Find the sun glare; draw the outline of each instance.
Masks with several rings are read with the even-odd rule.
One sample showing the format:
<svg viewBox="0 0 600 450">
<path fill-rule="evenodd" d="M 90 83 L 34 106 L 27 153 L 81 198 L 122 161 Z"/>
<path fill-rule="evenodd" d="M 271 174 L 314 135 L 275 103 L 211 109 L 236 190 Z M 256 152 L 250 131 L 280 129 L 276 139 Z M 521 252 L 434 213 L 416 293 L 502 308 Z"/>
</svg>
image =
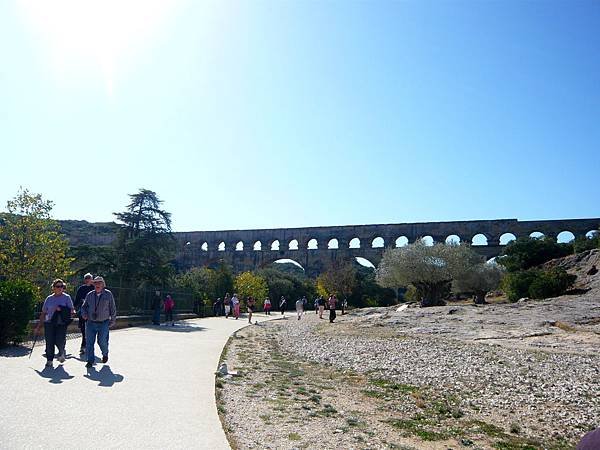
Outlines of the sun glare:
<svg viewBox="0 0 600 450">
<path fill-rule="evenodd" d="M 44 49 L 44 56 L 48 58 L 59 80 L 70 85 L 73 80 L 81 81 L 82 77 L 99 75 L 109 96 L 113 96 L 116 77 L 124 75 L 125 70 L 133 64 L 137 54 L 147 47 L 178 2 L 174 0 L 110 0 L 96 1 L 74 0 L 20 0 L 19 5 L 27 24 L 31 27 L 36 39 Z"/>
</svg>

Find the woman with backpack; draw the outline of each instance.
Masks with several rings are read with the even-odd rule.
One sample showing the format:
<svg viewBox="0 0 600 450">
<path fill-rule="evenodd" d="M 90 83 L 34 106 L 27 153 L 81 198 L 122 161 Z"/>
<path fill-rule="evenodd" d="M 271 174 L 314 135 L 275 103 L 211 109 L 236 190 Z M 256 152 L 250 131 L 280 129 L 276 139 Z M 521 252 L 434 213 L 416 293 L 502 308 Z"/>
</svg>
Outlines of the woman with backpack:
<svg viewBox="0 0 600 450">
<path fill-rule="evenodd" d="M 64 292 L 65 284 L 62 279 L 55 279 L 52 284 L 53 294 L 49 295 L 44 301 L 38 323 L 35 329 L 35 333 L 39 334 L 43 322 L 44 326 L 44 333 L 46 345 L 46 367 L 52 367 L 55 353 L 55 345 L 59 350 L 58 359 L 60 363 L 64 363 L 66 358 L 65 347 L 67 326 L 71 322 L 71 318 L 75 313 L 74 306 L 71 297 Z"/>
<path fill-rule="evenodd" d="M 172 326 L 174 326 L 173 316 L 173 312 L 175 303 L 171 296 L 167 294 L 164 304 L 165 317 L 166 325 L 168 325 L 170 320 Z"/>
</svg>

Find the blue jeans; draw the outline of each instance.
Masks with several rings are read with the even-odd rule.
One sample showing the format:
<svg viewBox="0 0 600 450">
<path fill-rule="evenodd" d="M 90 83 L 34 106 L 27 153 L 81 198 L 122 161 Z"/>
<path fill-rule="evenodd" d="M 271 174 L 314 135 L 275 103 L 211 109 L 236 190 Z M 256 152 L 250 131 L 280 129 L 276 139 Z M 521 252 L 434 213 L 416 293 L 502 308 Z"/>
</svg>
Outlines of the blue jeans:
<svg viewBox="0 0 600 450">
<path fill-rule="evenodd" d="M 154 323 L 152 324 L 159 325 L 160 323 L 160 317 L 161 311 L 160 307 L 154 309 L 152 322 Z"/>
<path fill-rule="evenodd" d="M 93 363 L 95 360 L 94 350 L 96 338 L 96 334 L 98 338 L 98 345 L 99 345 L 103 356 L 108 356 L 109 320 L 101 322 L 96 322 L 88 320 L 85 327 L 86 333 L 86 349 L 87 361 Z"/>
</svg>

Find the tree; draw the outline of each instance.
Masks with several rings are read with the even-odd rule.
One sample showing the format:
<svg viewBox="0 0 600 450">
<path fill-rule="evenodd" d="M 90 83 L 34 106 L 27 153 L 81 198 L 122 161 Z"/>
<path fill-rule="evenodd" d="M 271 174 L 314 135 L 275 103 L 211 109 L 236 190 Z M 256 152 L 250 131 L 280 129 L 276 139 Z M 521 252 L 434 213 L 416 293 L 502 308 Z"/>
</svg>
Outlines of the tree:
<svg viewBox="0 0 600 450">
<path fill-rule="evenodd" d="M 276 264 L 274 268 L 265 268 L 254 272 L 266 280 L 271 300 L 278 301 L 282 295 L 287 299 L 297 299 L 305 296 L 309 299 L 314 298 L 316 294 L 315 288 L 313 280 L 304 276 L 299 273 L 294 273 L 289 271 L 285 264 Z M 289 264 L 291 267 L 293 264 Z"/>
<path fill-rule="evenodd" d="M 452 245 L 437 243 L 432 246 L 427 245 L 421 241 L 403 247 L 386 249 L 376 272 L 376 280 L 381 286 L 394 288 L 414 286 L 421 301 L 421 306 L 438 306 L 444 304 L 443 297 L 450 292 L 451 282 L 456 279 L 466 278 L 468 273 L 476 266 L 482 263 L 482 258 L 470 249 L 469 245 Z"/>
<path fill-rule="evenodd" d="M 243 272 L 235 277 L 234 282 L 234 290 L 238 295 L 240 299 L 244 299 L 248 297 L 253 297 L 256 301 L 256 305 L 261 308 L 264 300 L 269 293 L 268 287 L 266 281 L 261 276 L 251 272 Z"/>
<path fill-rule="evenodd" d="M 21 189 L 15 198 L 7 202 L 7 214 L 2 214 L 2 223 L 0 227 L 0 276 L 10 280 L 26 280 L 41 288 L 47 287 L 49 282 L 56 278 L 69 278 L 71 258 L 67 256 L 68 246 L 68 241 L 60 232 L 60 225 L 49 216 L 53 206 L 53 201 L 43 200 L 41 194 L 34 194 L 25 189 Z"/>
<path fill-rule="evenodd" d="M 128 284 L 133 284 L 137 287 L 146 285 L 159 286 L 165 283 L 172 275 L 174 271 L 171 263 L 175 254 L 175 240 L 172 235 L 170 214 L 159 207 L 163 204 L 155 192 L 145 189 L 140 189 L 139 193 L 130 195 L 131 201 L 126 211 L 114 214 L 122 224 L 115 244 L 116 254 L 116 266 L 121 286 Z"/>
<path fill-rule="evenodd" d="M 508 272 L 515 272 L 521 270 L 526 270 L 544 263 L 553 259 L 563 257 L 573 253 L 573 244 L 557 243 L 553 238 L 547 237 L 536 238 L 532 237 L 521 237 L 507 244 L 501 255 L 495 260 L 505 267 Z"/>
<path fill-rule="evenodd" d="M 334 263 L 329 267 L 327 271 L 321 274 L 317 278 L 317 290 L 320 295 L 326 298 L 333 293 L 337 296 L 346 298 L 351 295 L 353 290 L 357 286 L 356 270 L 351 264 L 345 263 Z"/>
<path fill-rule="evenodd" d="M 453 292 L 458 293 L 468 293 L 474 295 L 474 302 L 477 304 L 485 304 L 485 297 L 488 292 L 495 289 L 499 286 L 504 275 L 504 271 L 501 267 L 494 263 L 481 263 L 473 266 L 468 270 L 463 272 L 453 280 L 452 287 Z"/>
</svg>

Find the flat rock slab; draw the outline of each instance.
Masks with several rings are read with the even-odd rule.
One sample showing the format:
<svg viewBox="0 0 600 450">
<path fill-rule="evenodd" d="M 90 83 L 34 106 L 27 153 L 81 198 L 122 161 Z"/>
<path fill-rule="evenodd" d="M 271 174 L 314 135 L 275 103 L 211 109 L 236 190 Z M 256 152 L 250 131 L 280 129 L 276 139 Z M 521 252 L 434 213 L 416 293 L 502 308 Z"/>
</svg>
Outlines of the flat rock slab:
<svg viewBox="0 0 600 450">
<path fill-rule="evenodd" d="M 78 358 L 80 339 L 67 341 L 68 360 L 62 365 L 55 360 L 53 369 L 45 368 L 43 344 L 36 347 L 30 360 L 26 351 L 11 349 L 0 354 L 0 449 L 45 448 L 77 449 L 86 448 L 191 448 L 230 449 L 216 411 L 214 377 L 221 352 L 230 335 L 248 324 L 247 319 L 206 318 L 187 321 L 173 326 L 133 328 L 111 331 L 109 360 L 107 364 L 97 363 L 93 369 L 86 369 L 84 360 Z M 257 315 L 258 322 L 268 319 L 264 316 Z"/>
</svg>

